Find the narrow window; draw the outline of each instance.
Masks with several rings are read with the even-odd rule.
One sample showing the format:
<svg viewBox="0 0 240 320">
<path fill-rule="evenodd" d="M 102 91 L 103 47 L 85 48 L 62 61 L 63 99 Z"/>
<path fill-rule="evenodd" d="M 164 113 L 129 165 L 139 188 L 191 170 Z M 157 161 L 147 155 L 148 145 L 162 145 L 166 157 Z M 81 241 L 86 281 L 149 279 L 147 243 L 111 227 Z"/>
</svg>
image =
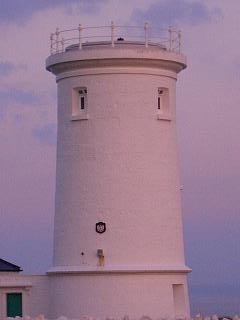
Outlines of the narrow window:
<svg viewBox="0 0 240 320">
<path fill-rule="evenodd" d="M 85 88 L 81 89 L 79 91 L 79 104 L 80 110 L 85 110 L 87 106 L 87 89 Z"/>
<path fill-rule="evenodd" d="M 164 90 L 160 88 L 158 88 L 158 110 L 162 110 L 164 97 Z"/>
<path fill-rule="evenodd" d="M 84 96 L 82 96 L 80 97 L 81 101 L 81 110 L 84 110 L 85 106 L 84 100 Z"/>
<path fill-rule="evenodd" d="M 162 120 L 171 120 L 170 112 L 169 97 L 169 88 L 159 87 L 157 93 L 157 119 Z"/>
<path fill-rule="evenodd" d="M 86 120 L 89 118 L 88 115 L 88 101 L 87 96 L 88 92 L 86 87 L 77 87 L 72 89 L 72 109 L 71 120 Z"/>
</svg>

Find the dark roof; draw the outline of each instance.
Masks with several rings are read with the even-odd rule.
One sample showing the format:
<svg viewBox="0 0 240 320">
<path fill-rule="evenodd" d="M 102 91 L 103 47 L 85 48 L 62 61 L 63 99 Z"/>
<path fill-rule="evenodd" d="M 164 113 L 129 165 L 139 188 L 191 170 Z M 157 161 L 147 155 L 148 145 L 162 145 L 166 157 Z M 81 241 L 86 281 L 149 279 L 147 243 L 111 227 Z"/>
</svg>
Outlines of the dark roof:
<svg viewBox="0 0 240 320">
<path fill-rule="evenodd" d="M 0 257 L 0 272 L 18 272 L 23 271 L 20 269 L 22 268 L 18 266 L 2 259 Z"/>
</svg>

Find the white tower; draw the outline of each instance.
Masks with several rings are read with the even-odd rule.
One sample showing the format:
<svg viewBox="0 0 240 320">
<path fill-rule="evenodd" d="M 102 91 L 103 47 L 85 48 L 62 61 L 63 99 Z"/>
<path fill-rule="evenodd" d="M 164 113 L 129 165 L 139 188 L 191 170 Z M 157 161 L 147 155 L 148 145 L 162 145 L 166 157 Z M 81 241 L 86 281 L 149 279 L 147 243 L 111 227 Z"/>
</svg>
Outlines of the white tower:
<svg viewBox="0 0 240 320">
<path fill-rule="evenodd" d="M 118 318 L 127 315 L 131 318 L 139 318 L 145 314 L 153 318 L 189 316 L 189 309 L 186 276 L 190 269 L 185 266 L 180 196 L 180 188 L 176 139 L 176 86 L 177 74 L 186 67 L 186 59 L 180 52 L 180 33 L 169 29 L 169 41 L 166 46 L 160 43 L 150 42 L 147 23 L 144 29 L 144 41 L 130 41 L 117 36 L 119 30 L 112 24 L 106 32 L 111 33 L 111 38 L 104 41 L 88 42 L 84 36 L 88 36 L 97 29 L 84 29 L 80 26 L 76 29 L 77 35 L 73 36 L 58 30 L 52 35 L 51 54 L 46 63 L 47 70 L 55 74 L 58 87 L 58 121 L 56 199 L 53 266 L 49 272 L 50 278 L 50 317 L 62 315 L 77 317 L 85 314 L 97 317 L 111 316 Z M 72 37 L 76 44 L 71 44 Z"/>
</svg>

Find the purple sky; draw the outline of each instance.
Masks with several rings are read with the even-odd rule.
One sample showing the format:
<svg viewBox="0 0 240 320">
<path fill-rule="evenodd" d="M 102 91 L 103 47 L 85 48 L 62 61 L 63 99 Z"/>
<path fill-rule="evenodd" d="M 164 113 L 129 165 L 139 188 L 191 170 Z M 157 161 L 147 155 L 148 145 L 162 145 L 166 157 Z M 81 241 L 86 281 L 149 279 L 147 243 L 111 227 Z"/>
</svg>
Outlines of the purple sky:
<svg viewBox="0 0 240 320">
<path fill-rule="evenodd" d="M 0 60 L 0 201 L 0 257 L 19 265 L 28 273 L 46 272 L 51 262 L 54 203 L 56 142 L 56 84 L 53 76 L 44 69 L 45 58 L 49 55 L 49 35 L 57 26 L 61 28 L 76 27 L 80 22 L 84 25 L 96 25 L 109 24 L 112 19 L 119 24 L 143 24 L 146 20 L 156 27 L 167 27 L 171 24 L 182 29 L 184 37 L 184 51 L 188 58 L 188 68 L 179 75 L 177 94 L 179 148 L 182 182 L 184 186 L 183 199 L 184 232 L 187 264 L 194 270 L 189 278 L 190 295 L 193 315 L 199 312 L 225 314 L 240 313 L 240 251 L 239 246 L 240 214 L 240 108 L 240 46 L 239 42 L 240 26 L 240 2 L 236 0 L 210 0 L 206 1 L 190 0 L 81 0 L 14 0 L 0 0 L 0 37 L 1 41 Z"/>
</svg>

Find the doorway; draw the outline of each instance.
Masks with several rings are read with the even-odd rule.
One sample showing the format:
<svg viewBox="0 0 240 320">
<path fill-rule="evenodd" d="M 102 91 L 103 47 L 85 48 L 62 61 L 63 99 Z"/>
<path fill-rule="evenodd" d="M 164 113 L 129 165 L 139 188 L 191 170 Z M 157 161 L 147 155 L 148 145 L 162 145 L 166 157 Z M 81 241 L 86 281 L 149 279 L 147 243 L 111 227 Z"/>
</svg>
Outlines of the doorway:
<svg viewBox="0 0 240 320">
<path fill-rule="evenodd" d="M 22 317 L 22 293 L 7 293 L 6 297 L 7 301 L 6 306 L 7 304 L 7 317 L 14 317 L 18 316 Z"/>
<path fill-rule="evenodd" d="M 182 284 L 173 284 L 173 298 L 175 313 L 175 317 L 178 318 L 182 318 L 186 316 L 186 307 L 184 291 L 184 285 Z"/>
</svg>

